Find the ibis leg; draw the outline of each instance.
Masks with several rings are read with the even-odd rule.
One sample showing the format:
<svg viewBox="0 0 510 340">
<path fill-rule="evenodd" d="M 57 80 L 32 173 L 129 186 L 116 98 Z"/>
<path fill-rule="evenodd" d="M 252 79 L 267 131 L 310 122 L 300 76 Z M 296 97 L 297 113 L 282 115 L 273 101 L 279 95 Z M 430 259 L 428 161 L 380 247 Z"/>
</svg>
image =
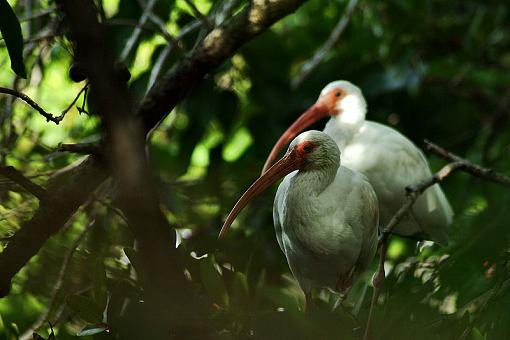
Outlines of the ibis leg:
<svg viewBox="0 0 510 340">
<path fill-rule="evenodd" d="M 387 250 L 388 240 L 387 238 L 382 238 L 380 246 L 380 253 L 378 270 L 374 275 L 372 279 L 373 286 L 374 288 L 367 322 L 364 335 L 363 340 L 368 340 L 370 336 L 371 325 L 373 317 L 374 310 L 378 300 L 380 292 L 380 288 L 385 278 L 385 274 L 384 265 L 386 257 Z"/>
</svg>

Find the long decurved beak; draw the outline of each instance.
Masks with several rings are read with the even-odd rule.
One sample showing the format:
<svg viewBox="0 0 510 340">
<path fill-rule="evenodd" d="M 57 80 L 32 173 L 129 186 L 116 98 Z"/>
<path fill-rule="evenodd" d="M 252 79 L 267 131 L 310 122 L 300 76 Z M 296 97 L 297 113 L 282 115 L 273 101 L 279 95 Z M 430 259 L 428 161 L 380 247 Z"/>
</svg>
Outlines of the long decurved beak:
<svg viewBox="0 0 510 340">
<path fill-rule="evenodd" d="M 301 163 L 299 158 L 293 151 L 289 151 L 288 153 L 271 167 L 248 188 L 237 202 L 227 217 L 218 236 L 219 239 L 223 238 L 226 233 L 235 219 L 242 210 L 249 202 L 252 199 L 257 196 L 279 180 L 293 171 L 299 169 Z"/>
<path fill-rule="evenodd" d="M 264 174 L 273 163 L 282 148 L 290 142 L 300 133 L 308 127 L 314 123 L 328 116 L 329 112 L 328 108 L 323 104 L 318 102 L 313 105 L 296 120 L 281 136 L 277 142 L 274 146 L 263 167 L 262 174 Z"/>
</svg>

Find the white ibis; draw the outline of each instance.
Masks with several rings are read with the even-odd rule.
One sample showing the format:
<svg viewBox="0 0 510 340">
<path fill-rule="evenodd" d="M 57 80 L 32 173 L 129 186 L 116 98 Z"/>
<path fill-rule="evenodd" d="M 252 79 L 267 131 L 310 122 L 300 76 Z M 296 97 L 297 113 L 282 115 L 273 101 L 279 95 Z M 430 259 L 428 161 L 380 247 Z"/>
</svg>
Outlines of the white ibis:
<svg viewBox="0 0 510 340">
<path fill-rule="evenodd" d="M 236 217 L 251 199 L 285 176 L 279 187 L 275 198 L 273 214 L 277 241 L 287 260 L 291 270 L 305 294 L 306 306 L 311 306 L 311 287 L 326 287 L 344 294 L 352 285 L 354 280 L 372 261 L 377 248 L 378 220 L 378 205 L 375 193 L 365 176 L 340 165 L 340 152 L 334 141 L 325 133 L 318 131 L 306 131 L 292 141 L 286 154 L 251 185 L 238 201 L 228 216 L 220 232 L 220 238 L 225 234 Z"/>
<path fill-rule="evenodd" d="M 271 165 L 281 149 L 298 134 L 316 121 L 329 116 L 331 117 L 324 130 L 336 142 L 342 153 L 342 165 L 352 170 L 366 175 L 378 196 L 381 225 L 385 225 L 403 204 L 405 197 L 405 188 L 431 176 L 431 172 L 425 156 L 409 139 L 390 127 L 374 122 L 365 120 L 366 102 L 359 88 L 347 81 L 334 81 L 327 85 L 322 91 L 317 101 L 285 131 L 273 148 L 264 166 L 263 173 Z M 411 211 L 392 231 L 398 235 L 427 239 L 444 244 L 448 241 L 447 227 L 451 224 L 453 212 L 446 197 L 438 184 L 428 189 L 418 198 Z"/>
</svg>

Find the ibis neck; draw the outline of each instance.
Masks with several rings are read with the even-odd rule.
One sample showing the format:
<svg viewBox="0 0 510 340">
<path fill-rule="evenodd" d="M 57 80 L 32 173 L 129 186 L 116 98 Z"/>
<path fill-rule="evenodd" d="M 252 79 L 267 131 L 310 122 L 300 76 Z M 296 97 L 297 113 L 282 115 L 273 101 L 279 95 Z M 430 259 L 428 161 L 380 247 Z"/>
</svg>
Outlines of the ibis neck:
<svg viewBox="0 0 510 340">
<path fill-rule="evenodd" d="M 293 208 L 286 210 L 286 217 L 288 220 L 286 232 L 291 233 L 303 243 L 307 244 L 311 232 L 316 224 L 309 220 L 321 213 L 321 201 L 318 197 L 335 179 L 337 169 L 331 168 L 321 170 L 300 171 L 292 177 L 287 193 L 286 202 L 286 206 Z"/>
<path fill-rule="evenodd" d="M 347 145 L 360 130 L 365 121 L 366 106 L 360 106 L 358 107 L 351 108 L 340 113 L 336 116 L 331 117 L 323 131 L 333 138 L 341 150 Z"/>
<path fill-rule="evenodd" d="M 324 191 L 334 180 L 340 164 L 339 156 L 337 160 L 331 159 L 329 164 L 324 164 L 320 167 L 298 171 L 292 180 L 292 186 L 291 193 L 299 193 L 300 200 L 305 201 L 318 195 Z"/>
</svg>

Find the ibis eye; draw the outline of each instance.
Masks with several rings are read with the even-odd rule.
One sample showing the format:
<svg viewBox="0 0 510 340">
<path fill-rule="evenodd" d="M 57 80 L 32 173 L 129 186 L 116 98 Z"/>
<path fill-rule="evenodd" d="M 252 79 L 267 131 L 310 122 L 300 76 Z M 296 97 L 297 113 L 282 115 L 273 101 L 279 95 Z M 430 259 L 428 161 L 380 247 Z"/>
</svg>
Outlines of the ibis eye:
<svg viewBox="0 0 510 340">
<path fill-rule="evenodd" d="M 337 97 L 340 97 L 341 96 L 341 92 L 339 91 L 335 93 L 336 98 Z"/>
<path fill-rule="evenodd" d="M 313 151 L 313 146 L 309 144 L 308 144 L 304 146 L 303 149 L 305 153 L 309 153 Z"/>
</svg>

